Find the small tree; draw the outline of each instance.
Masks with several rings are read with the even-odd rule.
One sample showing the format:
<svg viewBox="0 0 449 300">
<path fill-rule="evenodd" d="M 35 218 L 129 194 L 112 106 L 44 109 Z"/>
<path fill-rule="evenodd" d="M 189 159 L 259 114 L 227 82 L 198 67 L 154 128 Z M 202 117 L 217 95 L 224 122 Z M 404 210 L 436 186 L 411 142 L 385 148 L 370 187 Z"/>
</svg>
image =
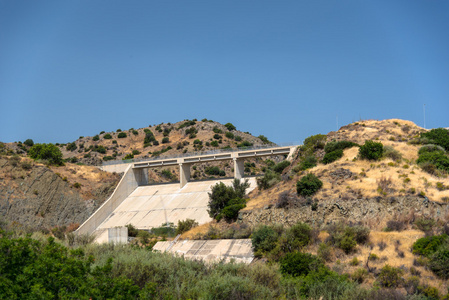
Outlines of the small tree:
<svg viewBox="0 0 449 300">
<path fill-rule="evenodd" d="M 370 160 L 378 160 L 382 157 L 383 153 L 383 144 L 379 142 L 374 142 L 370 140 L 366 140 L 364 145 L 362 145 L 359 149 L 359 154 L 360 158 Z"/>
<path fill-rule="evenodd" d="M 32 147 L 34 145 L 34 141 L 32 139 L 28 139 L 24 141 L 24 144 L 30 147 Z"/>
<path fill-rule="evenodd" d="M 321 180 L 320 181 L 318 177 L 311 173 L 310 173 L 300 179 L 297 183 L 297 192 L 298 194 L 306 197 L 306 196 L 310 196 L 314 194 L 321 188 L 323 184 Z"/>
<path fill-rule="evenodd" d="M 237 199 L 244 199 L 246 194 L 246 190 L 249 186 L 248 179 L 242 182 L 238 179 L 234 179 L 232 186 L 227 186 L 221 182 L 212 187 L 212 191 L 209 194 L 208 212 L 210 217 L 219 220 L 223 217 L 225 217 L 228 219 L 232 219 L 235 215 L 241 208 L 245 207 L 244 202 Z M 224 209 L 230 206 L 234 206 L 229 208 L 225 213 L 227 214 L 222 214 Z"/>
<path fill-rule="evenodd" d="M 230 131 L 236 130 L 236 127 L 231 123 L 226 123 L 224 126 Z"/>
<path fill-rule="evenodd" d="M 53 144 L 49 143 L 51 144 L 36 144 L 31 147 L 28 153 L 29 156 L 34 159 L 38 159 L 47 160 L 49 164 L 60 165 L 64 164 L 63 163 L 62 158 L 62 154 L 59 148 Z"/>
</svg>

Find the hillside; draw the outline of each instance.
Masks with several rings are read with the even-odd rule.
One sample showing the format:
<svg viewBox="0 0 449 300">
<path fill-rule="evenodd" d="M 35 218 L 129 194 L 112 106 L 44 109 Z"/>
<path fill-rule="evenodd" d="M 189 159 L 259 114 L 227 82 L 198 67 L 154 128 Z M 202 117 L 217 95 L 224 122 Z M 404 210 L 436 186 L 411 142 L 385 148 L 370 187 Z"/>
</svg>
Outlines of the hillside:
<svg viewBox="0 0 449 300">
<path fill-rule="evenodd" d="M 315 202 L 322 203 L 327 200 L 338 199 L 343 202 L 374 198 L 386 199 L 425 196 L 431 201 L 443 204 L 449 199 L 449 189 L 441 189 L 441 186 L 449 186 L 448 177 L 436 177 L 422 170 L 416 163 L 419 148 L 423 145 L 416 145 L 409 143 L 425 130 L 408 121 L 394 119 L 379 121 L 370 120 L 357 122 L 344 126 L 337 132 L 331 132 L 325 136 L 326 142 L 335 141 L 350 141 L 361 145 L 367 140 L 379 141 L 385 146 L 389 146 L 400 153 L 401 158 L 396 160 L 387 157 L 377 161 L 371 161 L 358 159 L 358 147 L 345 149 L 343 157 L 332 163 L 326 165 L 321 163 L 314 167 L 298 173 L 296 168 L 303 159 L 299 154 L 289 167 L 284 170 L 284 174 L 289 180 L 281 182 L 265 191 L 254 191 L 251 195 L 251 200 L 245 210 L 250 210 L 276 204 L 280 194 L 287 193 L 293 197 L 296 193 L 296 181 L 309 172 L 318 176 L 323 183 L 323 187 L 312 197 Z M 320 148 L 313 151 L 319 161 L 324 157 L 324 150 Z"/>
<path fill-rule="evenodd" d="M 224 125 L 208 120 L 185 120 L 174 124 L 164 123 L 139 129 L 119 130 L 112 132 L 103 132 L 91 137 L 82 137 L 71 143 L 55 145 L 61 150 L 64 166 L 49 165 L 44 161 L 34 161 L 26 156 L 31 146 L 24 142 L 0 143 L 0 217 L 9 222 L 15 222 L 19 225 L 46 228 L 57 226 L 82 223 L 109 197 L 120 179 L 120 175 L 101 171 L 96 167 L 110 160 L 121 160 L 125 158 L 138 160 L 153 157 L 175 156 L 189 153 L 239 147 L 258 146 L 271 143 L 264 137 L 255 137 L 248 133 L 239 131 L 230 123 Z M 199 164 L 192 171 L 192 178 L 197 179 L 233 176 L 233 164 L 228 162 Z M 168 182 L 177 180 L 179 171 L 176 167 L 149 169 L 150 182 Z M 262 159 L 255 159 L 247 162 L 246 174 L 259 174 L 264 164 Z M 273 160 L 282 160 L 280 157 Z"/>
</svg>

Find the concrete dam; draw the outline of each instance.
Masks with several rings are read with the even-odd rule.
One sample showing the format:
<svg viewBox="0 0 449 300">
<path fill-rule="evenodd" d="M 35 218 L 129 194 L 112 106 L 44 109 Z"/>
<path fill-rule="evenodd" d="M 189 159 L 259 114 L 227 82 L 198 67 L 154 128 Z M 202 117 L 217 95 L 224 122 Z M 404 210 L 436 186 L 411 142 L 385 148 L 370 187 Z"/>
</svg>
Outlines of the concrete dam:
<svg viewBox="0 0 449 300">
<path fill-rule="evenodd" d="M 234 160 L 234 178 L 243 178 L 244 160 L 248 158 L 283 155 L 287 156 L 287 159 L 291 158 L 297 146 L 289 146 L 287 147 L 275 147 L 214 153 L 210 154 L 184 156 L 175 158 L 156 159 L 119 165 L 125 171 L 123 176 L 110 198 L 78 228 L 77 234 L 95 234 L 97 242 L 101 243 L 110 241 L 109 233 L 112 229 L 130 224 L 140 229 L 150 229 L 169 222 L 176 224 L 179 220 L 194 219 L 201 225 L 212 221 L 207 212 L 209 199 L 208 194 L 216 183 L 222 182 L 228 185 L 232 184 L 233 178 L 202 181 L 190 181 L 190 168 L 193 164 L 224 160 Z M 148 185 L 148 168 L 162 167 L 171 165 L 178 165 L 180 169 L 180 178 L 178 183 Z M 248 178 L 250 185 L 247 192 L 251 191 L 257 186 L 255 177 Z M 112 166 L 113 170 L 117 170 L 117 166 Z"/>
</svg>

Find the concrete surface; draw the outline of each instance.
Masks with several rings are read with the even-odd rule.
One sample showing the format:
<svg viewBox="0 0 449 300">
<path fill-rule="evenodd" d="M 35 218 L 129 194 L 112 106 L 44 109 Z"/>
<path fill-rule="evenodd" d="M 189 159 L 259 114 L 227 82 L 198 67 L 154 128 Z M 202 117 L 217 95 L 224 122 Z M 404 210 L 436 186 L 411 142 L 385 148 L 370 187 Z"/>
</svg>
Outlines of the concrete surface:
<svg viewBox="0 0 449 300">
<path fill-rule="evenodd" d="M 123 200 L 131 194 L 137 187 L 145 182 L 145 180 L 148 180 L 146 171 L 133 169 L 132 169 L 130 164 L 125 173 L 110 198 L 104 202 L 102 206 L 95 211 L 77 230 L 77 234 L 82 234 L 93 233 L 104 220 L 121 204 Z M 114 227 L 118 225 L 116 225 L 109 227 Z"/>
<path fill-rule="evenodd" d="M 234 179 L 225 179 L 223 180 L 214 180 L 191 182 L 187 183 L 183 188 L 179 188 L 179 183 L 143 186 L 138 187 L 119 205 L 112 211 L 102 223 L 97 226 L 98 229 L 109 228 L 131 224 L 140 229 L 150 229 L 154 227 L 160 227 L 163 223 L 170 222 L 177 226 L 178 220 L 192 219 L 196 220 L 200 225 L 212 221 L 207 212 L 207 206 L 209 199 L 208 192 L 210 192 L 212 186 L 221 181 L 227 185 L 231 185 Z M 251 187 L 247 189 L 248 193 L 256 187 L 256 178 L 248 178 Z"/>
<path fill-rule="evenodd" d="M 111 243 L 117 244 L 122 243 L 128 243 L 128 228 L 126 227 L 115 227 L 113 228 L 108 228 L 108 242 Z"/>
<path fill-rule="evenodd" d="M 189 259 L 200 259 L 209 262 L 215 262 L 224 260 L 226 262 L 233 260 L 236 262 L 246 263 L 248 264 L 252 262 L 254 258 L 251 241 L 250 239 L 234 239 L 232 240 L 184 240 L 173 243 L 169 241 L 157 242 L 153 248 L 153 250 L 164 252 L 168 249 L 167 252 L 182 256 Z"/>
</svg>

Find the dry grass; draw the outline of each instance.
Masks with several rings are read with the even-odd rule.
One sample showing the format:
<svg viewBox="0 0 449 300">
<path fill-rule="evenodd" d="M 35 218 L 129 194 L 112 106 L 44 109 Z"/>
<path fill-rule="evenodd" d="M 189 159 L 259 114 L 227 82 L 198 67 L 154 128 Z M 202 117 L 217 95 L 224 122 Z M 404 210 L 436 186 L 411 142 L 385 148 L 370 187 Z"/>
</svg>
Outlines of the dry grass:
<svg viewBox="0 0 449 300">
<path fill-rule="evenodd" d="M 441 294 L 447 294 L 448 282 L 437 278 L 431 271 L 421 266 L 414 266 L 413 262 L 417 257 L 410 250 L 414 242 L 425 235 L 421 231 L 413 230 L 399 232 L 391 232 L 371 231 L 370 236 L 370 240 L 367 245 L 359 246 L 354 254 L 346 255 L 340 253 L 339 259 L 341 267 L 345 273 L 351 274 L 357 269 L 362 267 L 366 269 L 366 263 L 369 255 L 374 254 L 378 256 L 378 260 L 369 261 L 369 267 L 372 268 L 380 269 L 387 264 L 394 267 L 401 268 L 405 270 L 403 277 L 407 278 L 411 276 L 409 269 L 413 266 L 421 273 L 420 277 L 421 283 L 430 285 L 439 289 Z M 364 284 L 369 285 L 374 284 L 375 278 L 371 273 Z M 355 257 L 361 262 L 356 266 L 351 266 L 350 262 Z M 378 247 L 381 242 L 385 243 L 386 247 L 382 250 Z M 329 263 L 329 267 L 333 268 L 337 262 Z"/>
<path fill-rule="evenodd" d="M 323 188 L 313 197 L 319 200 L 332 197 L 352 199 L 369 198 L 380 196 L 386 197 L 395 196 L 416 195 L 423 192 L 430 200 L 440 202 L 449 199 L 449 190 L 437 190 L 437 181 L 449 187 L 449 178 L 439 178 L 422 171 L 415 162 L 418 157 L 419 146 L 409 144 L 406 142 L 424 130 L 420 127 L 416 126 L 413 122 L 396 119 L 378 121 L 372 120 L 360 121 L 343 127 L 337 132 L 328 133 L 328 140 L 348 140 L 362 144 L 368 139 L 380 141 L 386 146 L 391 146 L 396 150 L 400 152 L 403 158 L 401 162 L 396 162 L 390 159 L 384 159 L 375 162 L 357 159 L 358 151 L 356 147 L 345 150 L 342 158 L 335 162 L 328 165 L 319 165 L 306 171 L 316 174 L 323 182 Z M 280 193 L 286 191 L 296 193 L 296 183 L 306 172 L 299 172 L 291 181 L 281 183 L 266 191 L 259 193 L 257 189 L 250 195 L 251 199 L 245 210 L 260 208 L 275 203 Z M 343 168 L 351 171 L 355 176 L 345 180 L 333 180 L 329 173 L 339 168 Z M 379 183 L 384 178 L 392 180 L 388 191 L 378 191 Z M 292 163 L 293 168 L 298 161 Z"/>
</svg>

